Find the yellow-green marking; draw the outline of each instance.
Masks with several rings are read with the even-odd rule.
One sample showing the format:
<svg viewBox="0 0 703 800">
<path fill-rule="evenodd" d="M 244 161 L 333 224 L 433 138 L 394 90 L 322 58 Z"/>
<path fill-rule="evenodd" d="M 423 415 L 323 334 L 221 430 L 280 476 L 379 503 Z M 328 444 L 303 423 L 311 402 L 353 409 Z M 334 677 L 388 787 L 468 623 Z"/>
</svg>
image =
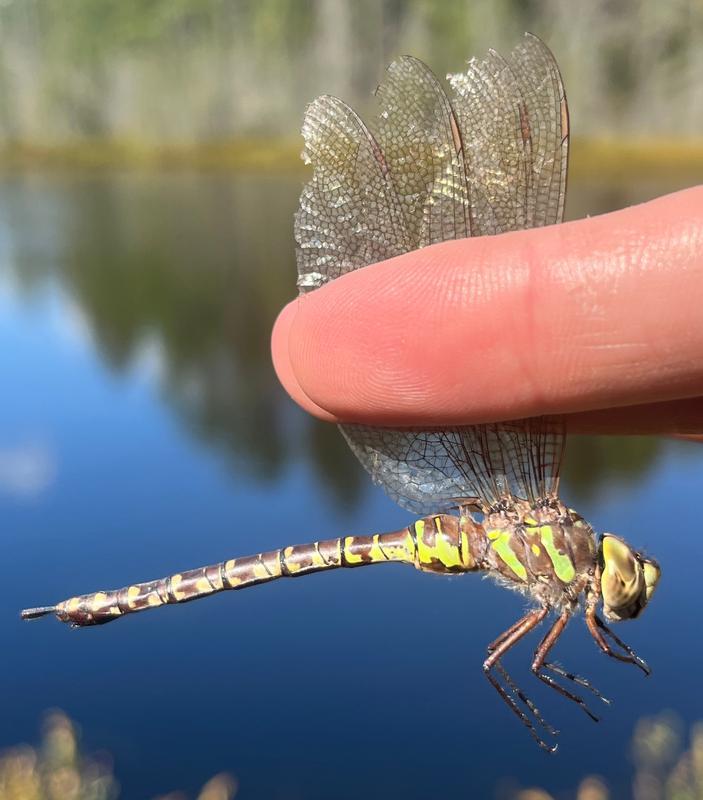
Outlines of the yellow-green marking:
<svg viewBox="0 0 703 800">
<path fill-rule="evenodd" d="M 491 547 L 501 559 L 518 578 L 523 581 L 527 581 L 527 570 L 510 546 L 510 541 L 512 537 L 511 532 L 505 530 L 496 529 L 487 531 L 487 536 L 491 543 Z"/>
<path fill-rule="evenodd" d="M 554 536 L 552 527 L 549 525 L 543 525 L 538 528 L 540 540 L 546 551 L 553 565 L 556 576 L 564 583 L 569 583 L 575 578 L 576 572 L 573 563 L 568 555 L 560 552 L 554 544 Z"/>
</svg>

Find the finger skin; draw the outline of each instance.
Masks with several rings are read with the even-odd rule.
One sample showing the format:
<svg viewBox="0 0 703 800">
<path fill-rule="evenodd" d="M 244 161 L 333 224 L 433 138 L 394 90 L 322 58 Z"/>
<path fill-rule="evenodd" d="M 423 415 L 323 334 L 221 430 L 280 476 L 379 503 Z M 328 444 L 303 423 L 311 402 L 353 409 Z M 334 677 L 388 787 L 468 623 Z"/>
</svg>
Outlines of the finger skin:
<svg viewBox="0 0 703 800">
<path fill-rule="evenodd" d="M 275 323 L 272 335 L 272 357 L 275 370 L 280 381 L 291 396 L 309 413 L 323 420 L 331 422 L 336 421 L 335 417 L 318 406 L 306 395 L 298 383 L 288 355 L 288 345 L 290 329 L 295 318 L 298 306 L 296 302 L 292 302 L 283 308 Z"/>
<path fill-rule="evenodd" d="M 274 331 L 273 352 L 278 376 L 292 397 L 311 412 L 338 420 L 387 425 L 468 424 L 549 413 L 591 412 L 583 419 L 598 429 L 598 409 L 605 428 L 612 413 L 624 424 L 634 415 L 642 428 L 648 415 L 665 430 L 664 413 L 679 415 L 687 431 L 703 429 L 702 402 L 691 399 L 681 407 L 670 402 L 703 397 L 703 187 L 697 187 L 614 213 L 547 228 L 443 243 L 352 272 L 297 300 L 282 313 Z M 632 414 L 616 408 L 638 406 Z"/>
</svg>

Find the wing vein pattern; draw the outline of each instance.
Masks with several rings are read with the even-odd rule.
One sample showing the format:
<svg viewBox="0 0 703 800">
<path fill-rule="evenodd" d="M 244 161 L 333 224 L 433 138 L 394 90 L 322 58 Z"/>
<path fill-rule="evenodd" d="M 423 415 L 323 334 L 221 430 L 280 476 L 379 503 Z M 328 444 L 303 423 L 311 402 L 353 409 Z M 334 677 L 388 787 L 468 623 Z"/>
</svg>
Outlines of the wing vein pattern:
<svg viewBox="0 0 703 800">
<path fill-rule="evenodd" d="M 452 239 L 493 234 L 559 223 L 563 216 L 566 187 L 569 130 L 566 98 L 558 67 L 549 49 L 536 37 L 528 33 L 506 58 L 491 50 L 483 60 L 471 59 L 464 72 L 448 76 L 449 93 L 423 62 L 405 55 L 392 63 L 375 94 L 381 111 L 371 130 L 345 102 L 330 96 L 320 96 L 308 107 L 303 126 L 303 159 L 313 167 L 313 176 L 303 189 L 295 222 L 299 290 L 306 293 L 352 270 L 428 245 Z M 556 494 L 563 447 L 563 427 L 558 419 L 540 419 L 438 429 L 395 429 L 353 424 L 339 425 L 348 443 L 368 472 L 401 506 L 415 513 L 446 511 L 468 504 L 475 497 L 484 508 L 507 496 L 535 499 Z"/>
</svg>

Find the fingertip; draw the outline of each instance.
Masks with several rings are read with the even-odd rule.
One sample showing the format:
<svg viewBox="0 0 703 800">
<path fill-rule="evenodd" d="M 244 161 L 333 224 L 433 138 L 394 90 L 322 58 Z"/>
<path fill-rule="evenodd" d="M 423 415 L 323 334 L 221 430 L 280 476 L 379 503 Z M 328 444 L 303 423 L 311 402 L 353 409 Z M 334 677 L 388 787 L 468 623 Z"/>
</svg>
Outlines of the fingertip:
<svg viewBox="0 0 703 800">
<path fill-rule="evenodd" d="M 299 299 L 295 299 L 284 307 L 279 314 L 274 324 L 271 342 L 271 352 L 274 369 L 279 380 L 290 397 L 307 412 L 324 421 L 337 422 L 336 418 L 331 414 L 313 402 L 303 390 L 298 381 L 293 368 L 290 357 L 290 332 L 298 312 Z"/>
</svg>

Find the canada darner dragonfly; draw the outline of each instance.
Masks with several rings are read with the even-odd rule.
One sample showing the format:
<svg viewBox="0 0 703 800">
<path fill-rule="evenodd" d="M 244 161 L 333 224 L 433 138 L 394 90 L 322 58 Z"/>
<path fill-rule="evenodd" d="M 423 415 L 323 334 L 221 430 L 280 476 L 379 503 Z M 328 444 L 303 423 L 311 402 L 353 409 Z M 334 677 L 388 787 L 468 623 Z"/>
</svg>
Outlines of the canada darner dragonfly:
<svg viewBox="0 0 703 800">
<path fill-rule="evenodd" d="M 596 610 L 601 606 L 608 621 L 636 618 L 648 603 L 661 575 L 658 564 L 610 533 L 597 539 L 591 526 L 558 498 L 558 481 L 564 443 L 564 422 L 556 417 L 440 429 L 395 429 L 349 424 L 339 426 L 352 449 L 373 478 L 404 508 L 423 516 L 401 531 L 335 538 L 232 559 L 149 582 L 73 597 L 54 606 L 24 610 L 24 619 L 51 614 L 75 626 L 99 625 L 140 610 L 197 599 L 214 593 L 335 568 L 402 561 L 428 573 L 452 574 L 482 571 L 529 598 L 531 609 L 490 645 L 483 666 L 486 677 L 544 750 L 556 749 L 548 740 L 557 733 L 500 664 L 504 654 L 552 613 L 556 618 L 534 653 L 532 672 L 543 682 L 597 719 L 573 688 L 574 684 L 606 700 L 588 681 L 547 659 L 570 618 L 581 609 L 592 637 L 603 653 L 649 672 L 647 665 L 604 624 Z M 303 191 L 295 222 L 300 292 L 309 292 L 351 270 L 437 242 L 559 223 L 563 218 L 569 135 L 567 105 L 560 74 L 551 53 L 539 39 L 527 34 L 506 60 L 491 51 L 484 61 L 471 60 L 466 71 L 449 77 L 450 97 L 424 63 L 408 56 L 393 62 L 376 93 L 382 110 L 373 132 L 340 100 L 324 95 L 309 105 L 304 122 L 304 159 L 313 166 L 313 176 Z"/>
</svg>

